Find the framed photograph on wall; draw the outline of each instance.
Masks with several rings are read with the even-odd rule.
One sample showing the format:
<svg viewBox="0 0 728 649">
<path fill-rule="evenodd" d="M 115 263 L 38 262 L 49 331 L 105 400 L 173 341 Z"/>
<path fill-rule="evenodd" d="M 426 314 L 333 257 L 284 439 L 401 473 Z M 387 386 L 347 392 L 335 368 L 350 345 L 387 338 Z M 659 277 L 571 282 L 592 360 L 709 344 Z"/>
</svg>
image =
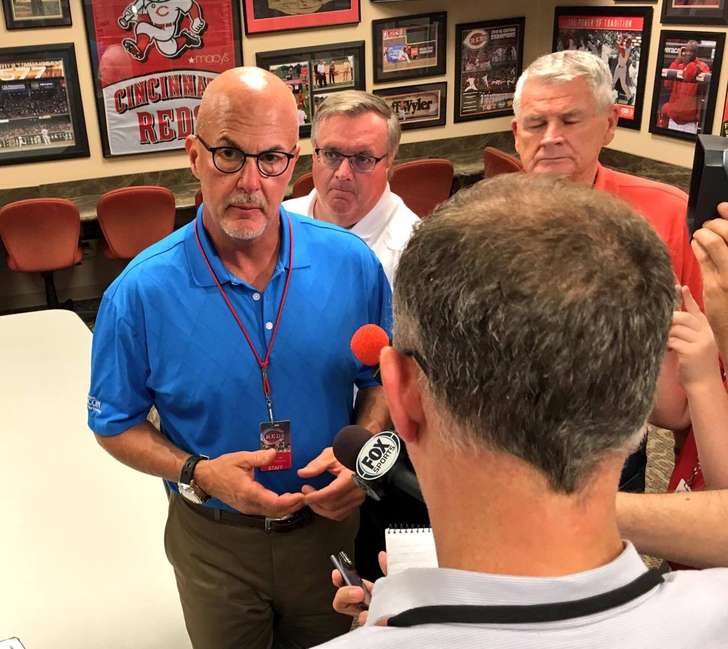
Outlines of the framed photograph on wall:
<svg viewBox="0 0 728 649">
<path fill-rule="evenodd" d="M 601 57 L 609 66 L 612 77 L 613 96 L 619 112 L 619 126 L 640 130 L 641 123 L 652 22 L 652 7 L 624 7 L 556 7 L 555 14 L 552 52 L 570 49 L 587 51 Z"/>
<path fill-rule="evenodd" d="M 3 0 L 3 4 L 6 28 L 9 30 L 14 29 L 22 29 L 46 27 L 70 26 L 72 23 L 69 0 Z"/>
<path fill-rule="evenodd" d="M 441 75 L 445 74 L 446 58 L 446 12 L 431 13 L 383 19 L 372 21 L 373 39 L 374 83 Z"/>
<path fill-rule="evenodd" d="M 661 22 L 668 24 L 701 24 L 705 25 L 728 24 L 728 1 L 724 0 L 663 0 Z"/>
<path fill-rule="evenodd" d="M 661 31 L 656 72 L 654 80 L 653 99 L 649 132 L 694 141 L 698 134 L 710 134 L 718 92 L 718 88 L 725 38 L 725 32 Z"/>
<path fill-rule="evenodd" d="M 477 22 L 456 25 L 455 103 L 454 122 L 460 122 L 489 118 L 512 114 L 512 105 L 516 82 L 522 71 L 525 17 Z"/>
<path fill-rule="evenodd" d="M 74 44 L 65 43 L 0 49 L 0 165 L 90 156 L 79 87 Z"/>
<path fill-rule="evenodd" d="M 360 0 L 243 0 L 245 11 L 245 28 L 246 34 L 260 33 L 349 24 L 356 24 L 360 22 Z"/>
<path fill-rule="evenodd" d="M 298 107 L 299 131 L 301 138 L 310 136 L 311 122 L 316 106 L 332 93 L 347 89 L 365 89 L 364 41 L 351 42 L 264 52 L 257 52 L 256 57 L 256 65 L 269 70 L 285 81 L 295 96 Z"/>
<path fill-rule="evenodd" d="M 373 94 L 381 96 L 394 113 L 398 115 L 402 130 L 406 130 L 439 126 L 446 124 L 447 88 L 447 82 L 430 83 L 374 90 Z"/>
<path fill-rule="evenodd" d="M 238 3 L 224 0 L 196 0 L 190 3 L 146 3 L 138 10 L 126 0 L 82 0 L 94 79 L 96 101 L 104 156 L 108 157 L 171 150 L 183 148 L 185 138 L 194 131 L 194 122 L 202 94 L 208 83 L 226 69 L 242 64 L 242 51 L 240 43 L 240 19 Z"/>
<path fill-rule="evenodd" d="M 723 116 L 721 124 L 721 136 L 726 137 L 728 136 L 728 86 L 726 89 L 725 95 L 723 112 Z"/>
</svg>

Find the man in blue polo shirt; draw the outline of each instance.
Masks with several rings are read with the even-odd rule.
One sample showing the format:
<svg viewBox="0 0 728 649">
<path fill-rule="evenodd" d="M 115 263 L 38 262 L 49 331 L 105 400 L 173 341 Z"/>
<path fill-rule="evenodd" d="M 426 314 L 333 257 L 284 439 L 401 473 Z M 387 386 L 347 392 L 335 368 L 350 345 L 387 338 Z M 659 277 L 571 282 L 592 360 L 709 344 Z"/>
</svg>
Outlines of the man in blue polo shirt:
<svg viewBox="0 0 728 649">
<path fill-rule="evenodd" d="M 194 221 L 140 254 L 106 291 L 98 316 L 94 337 L 88 421 L 100 444 L 116 458 L 138 470 L 165 478 L 172 492 L 164 545 L 175 572 L 188 631 L 196 649 L 267 648 L 271 642 L 302 647 L 315 645 L 348 629 L 348 619 L 331 612 L 328 555 L 352 546 L 362 494 L 332 455 L 331 442 L 338 429 L 354 421 L 375 431 L 384 428 L 388 418 L 381 391 L 369 370 L 357 363 L 348 349 L 352 333 L 369 321 L 391 328 L 390 289 L 380 263 L 366 245 L 354 235 L 330 225 L 286 213 L 279 206 L 299 153 L 295 102 L 287 86 L 275 76 L 253 67 L 226 71 L 208 86 L 200 105 L 196 134 L 185 142 L 193 173 L 199 178 L 205 201 Z M 161 432 L 146 421 L 152 405 L 159 411 Z M 353 386 L 359 387 L 355 409 L 352 401 Z"/>
</svg>

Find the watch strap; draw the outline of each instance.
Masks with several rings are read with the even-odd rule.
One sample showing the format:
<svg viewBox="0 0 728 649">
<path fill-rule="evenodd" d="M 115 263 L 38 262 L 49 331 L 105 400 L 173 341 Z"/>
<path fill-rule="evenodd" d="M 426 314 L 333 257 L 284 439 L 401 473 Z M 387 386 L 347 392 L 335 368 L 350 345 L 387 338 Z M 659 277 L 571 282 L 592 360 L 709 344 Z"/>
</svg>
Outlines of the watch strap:
<svg viewBox="0 0 728 649">
<path fill-rule="evenodd" d="M 210 459 L 206 456 L 200 455 L 190 455 L 185 462 L 181 471 L 179 481 L 181 484 L 190 485 L 192 482 L 194 471 L 198 461 Z"/>
</svg>

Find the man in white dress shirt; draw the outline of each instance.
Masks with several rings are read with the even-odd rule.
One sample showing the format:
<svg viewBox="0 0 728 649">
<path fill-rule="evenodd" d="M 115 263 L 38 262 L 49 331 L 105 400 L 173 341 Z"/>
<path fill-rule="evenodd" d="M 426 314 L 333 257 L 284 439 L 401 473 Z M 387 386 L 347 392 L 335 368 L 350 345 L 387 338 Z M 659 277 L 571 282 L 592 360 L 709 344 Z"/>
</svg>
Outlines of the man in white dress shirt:
<svg viewBox="0 0 728 649">
<path fill-rule="evenodd" d="M 401 132 L 398 118 L 381 98 L 361 91 L 351 90 L 329 95 L 316 111 L 312 124 L 313 170 L 314 189 L 306 196 L 285 201 L 282 206 L 290 212 L 306 215 L 349 229 L 365 241 L 378 257 L 391 284 L 402 251 L 419 219 L 389 187 L 388 179 L 399 145 Z"/>
<path fill-rule="evenodd" d="M 402 256 L 394 294 L 395 347 L 384 348 L 379 361 L 391 417 L 408 450 L 429 510 L 439 567 L 409 568 L 376 582 L 365 626 L 324 645 L 329 648 L 486 648 L 553 649 L 565 647 L 665 649 L 724 648 L 728 634 L 728 570 L 678 571 L 663 576 L 646 568 L 633 545 L 620 537 L 614 503 L 624 459 L 641 439 L 641 429 L 649 414 L 675 305 L 674 277 L 667 251 L 650 225 L 623 201 L 587 186 L 538 174 L 506 174 L 461 191 L 418 228 Z"/>
</svg>

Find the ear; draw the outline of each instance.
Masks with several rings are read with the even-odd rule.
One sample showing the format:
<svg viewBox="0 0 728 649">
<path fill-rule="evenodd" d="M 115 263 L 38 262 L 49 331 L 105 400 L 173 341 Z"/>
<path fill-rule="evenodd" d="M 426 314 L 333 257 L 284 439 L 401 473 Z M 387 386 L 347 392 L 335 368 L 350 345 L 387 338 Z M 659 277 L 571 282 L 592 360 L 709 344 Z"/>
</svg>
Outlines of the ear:
<svg viewBox="0 0 728 649">
<path fill-rule="evenodd" d="M 616 104 L 613 104 L 608 110 L 607 118 L 608 120 L 608 129 L 604 136 L 603 146 L 605 146 L 611 142 L 614 138 L 619 118 L 619 110 Z"/>
<path fill-rule="evenodd" d="M 397 432 L 406 442 L 410 443 L 417 440 L 424 420 L 424 413 L 422 405 L 421 389 L 417 381 L 419 369 L 414 360 L 400 353 L 392 347 L 385 347 L 382 351 L 380 357 L 380 368 L 384 390 L 393 424 Z"/>
<path fill-rule="evenodd" d="M 514 116 L 511 123 L 511 127 L 514 138 L 515 146 L 516 151 L 520 154 L 519 146 L 518 127 L 517 119 Z"/>
<path fill-rule="evenodd" d="M 193 175 L 199 180 L 200 177 L 198 172 L 197 165 L 199 158 L 199 152 L 196 143 L 196 139 L 194 135 L 188 135 L 185 140 L 185 147 L 190 163 L 190 167 Z"/>
</svg>

